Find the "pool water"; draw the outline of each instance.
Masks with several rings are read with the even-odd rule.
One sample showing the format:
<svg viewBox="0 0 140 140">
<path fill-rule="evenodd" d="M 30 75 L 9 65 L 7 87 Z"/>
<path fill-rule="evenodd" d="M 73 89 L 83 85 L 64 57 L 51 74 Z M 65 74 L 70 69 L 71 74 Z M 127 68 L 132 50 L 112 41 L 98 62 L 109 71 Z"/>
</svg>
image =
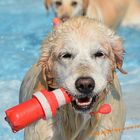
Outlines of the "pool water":
<svg viewBox="0 0 140 140">
<path fill-rule="evenodd" d="M 47 14 L 43 4 L 43 0 L 0 0 L 0 67 L 0 103 L 0 140 L 23 140 L 23 132 L 21 131 L 15 134 L 12 133 L 9 126 L 4 120 L 4 111 L 12 106 L 16 105 L 18 102 L 19 87 L 24 76 L 27 71 L 32 64 L 35 63 L 39 55 L 39 49 L 43 40 L 50 31 L 51 31 L 52 25 L 51 21 L 54 16 L 50 10 Z M 139 38 L 140 34 L 140 30 L 132 28 L 120 27 L 117 33 L 122 36 L 125 42 L 124 46 L 126 50 L 126 54 L 124 64 L 124 69 L 128 71 L 128 75 L 123 75 L 118 72 L 124 94 L 125 102 L 126 102 L 127 114 L 126 126 L 140 124 L 140 73 L 140 40 Z M 122 140 L 139 140 L 140 134 L 140 129 L 132 129 L 134 130 L 125 131 L 123 135 Z"/>
</svg>

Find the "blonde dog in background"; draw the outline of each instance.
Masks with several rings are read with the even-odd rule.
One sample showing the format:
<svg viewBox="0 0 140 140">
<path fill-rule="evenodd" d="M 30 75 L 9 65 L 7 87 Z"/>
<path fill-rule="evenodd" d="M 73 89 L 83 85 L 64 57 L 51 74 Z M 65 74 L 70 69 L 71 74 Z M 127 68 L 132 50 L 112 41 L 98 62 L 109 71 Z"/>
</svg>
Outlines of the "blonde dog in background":
<svg viewBox="0 0 140 140">
<path fill-rule="evenodd" d="M 29 71 L 26 75 L 22 83 L 20 91 L 20 103 L 32 97 L 33 93 L 42 89 L 53 90 L 62 87 L 69 92 L 69 94 L 73 97 L 73 101 L 71 104 L 65 105 L 58 110 L 56 117 L 48 120 L 44 120 L 42 119 L 31 125 L 25 128 L 25 140 L 119 140 L 121 137 L 121 132 L 114 132 L 110 134 L 94 135 L 103 130 L 108 130 L 107 131 L 118 128 L 123 128 L 125 121 L 125 112 L 120 85 L 116 75 L 116 69 L 120 70 L 122 73 L 126 73 L 122 68 L 124 51 L 123 46 L 122 39 L 111 30 L 106 27 L 101 23 L 95 20 L 84 17 L 70 19 L 63 23 L 49 35 L 43 44 L 40 57 L 38 61 Z M 96 112 L 100 106 L 105 103 L 111 104 L 112 112 L 106 115 L 97 114 L 95 115 L 90 115 L 91 112 Z"/>
<path fill-rule="evenodd" d="M 63 21 L 67 20 L 69 18 L 76 16 L 84 15 L 91 18 L 95 18 L 102 21 L 103 22 L 109 27 L 113 29 L 116 29 L 120 24 L 130 26 L 140 26 L 140 3 L 137 1 L 139 0 L 45 0 L 45 5 L 47 9 L 51 7 L 52 7 L 57 17 L 58 16 Z"/>
</svg>

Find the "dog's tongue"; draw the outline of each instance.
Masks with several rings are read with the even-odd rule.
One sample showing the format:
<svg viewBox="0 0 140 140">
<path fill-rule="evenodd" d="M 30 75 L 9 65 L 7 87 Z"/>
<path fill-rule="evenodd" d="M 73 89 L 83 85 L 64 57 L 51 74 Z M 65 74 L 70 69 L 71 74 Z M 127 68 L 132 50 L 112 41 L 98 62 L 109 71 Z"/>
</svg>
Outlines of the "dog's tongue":
<svg viewBox="0 0 140 140">
<path fill-rule="evenodd" d="M 103 114 L 109 114 L 112 110 L 111 106 L 108 104 L 103 104 L 99 109 L 99 110 L 95 112 L 92 112 L 89 114 L 94 115 L 98 113 Z"/>
</svg>

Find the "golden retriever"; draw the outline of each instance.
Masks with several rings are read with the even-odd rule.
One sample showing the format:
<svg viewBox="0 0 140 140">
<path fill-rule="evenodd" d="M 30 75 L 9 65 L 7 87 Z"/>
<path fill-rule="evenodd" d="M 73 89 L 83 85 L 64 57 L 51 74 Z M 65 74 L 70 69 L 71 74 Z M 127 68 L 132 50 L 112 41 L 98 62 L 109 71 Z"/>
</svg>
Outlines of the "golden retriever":
<svg viewBox="0 0 140 140">
<path fill-rule="evenodd" d="M 38 61 L 29 71 L 26 75 L 22 83 L 20 90 L 20 103 L 32 97 L 32 95 L 35 91 L 39 91 L 44 88 L 50 90 L 56 89 L 62 87 L 74 98 L 71 104 L 65 105 L 58 110 L 56 117 L 48 120 L 44 120 L 42 119 L 25 128 L 25 140 L 119 140 L 121 136 L 121 132 L 113 132 L 110 134 L 94 135 L 101 131 L 110 131 L 110 130 L 124 127 L 125 119 L 125 112 L 120 85 L 116 75 L 116 69 L 120 70 L 123 73 L 127 73 L 122 68 L 124 51 L 122 39 L 111 30 L 98 21 L 84 17 L 77 18 L 72 18 L 61 24 L 55 29 L 51 33 L 44 42 L 41 50 L 41 54 Z M 106 115 L 100 114 L 91 115 L 90 112 L 96 112 L 100 106 L 105 103 L 111 104 L 112 112 Z"/>
<path fill-rule="evenodd" d="M 103 22 L 109 27 L 113 29 L 115 29 L 121 24 L 129 26 L 140 25 L 140 5 L 138 1 L 139 0 L 45 0 L 45 5 L 47 9 L 50 7 L 52 7 L 57 17 L 58 16 L 63 21 L 64 21 L 71 17 L 76 16 L 84 15 L 91 18 L 95 18 L 102 21 Z"/>
</svg>

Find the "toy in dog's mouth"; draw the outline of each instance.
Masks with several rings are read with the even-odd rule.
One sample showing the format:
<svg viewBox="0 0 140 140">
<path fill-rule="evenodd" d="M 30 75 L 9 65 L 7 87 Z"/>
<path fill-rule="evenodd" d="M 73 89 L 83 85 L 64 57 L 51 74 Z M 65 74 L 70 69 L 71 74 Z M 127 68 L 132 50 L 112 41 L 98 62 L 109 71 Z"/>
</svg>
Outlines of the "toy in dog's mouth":
<svg viewBox="0 0 140 140">
<path fill-rule="evenodd" d="M 93 105 L 97 100 L 98 96 L 96 95 L 92 97 L 79 97 L 75 98 L 75 99 L 72 103 L 72 105 L 76 111 L 85 112 L 87 112 L 91 110 L 93 106 Z"/>
</svg>

